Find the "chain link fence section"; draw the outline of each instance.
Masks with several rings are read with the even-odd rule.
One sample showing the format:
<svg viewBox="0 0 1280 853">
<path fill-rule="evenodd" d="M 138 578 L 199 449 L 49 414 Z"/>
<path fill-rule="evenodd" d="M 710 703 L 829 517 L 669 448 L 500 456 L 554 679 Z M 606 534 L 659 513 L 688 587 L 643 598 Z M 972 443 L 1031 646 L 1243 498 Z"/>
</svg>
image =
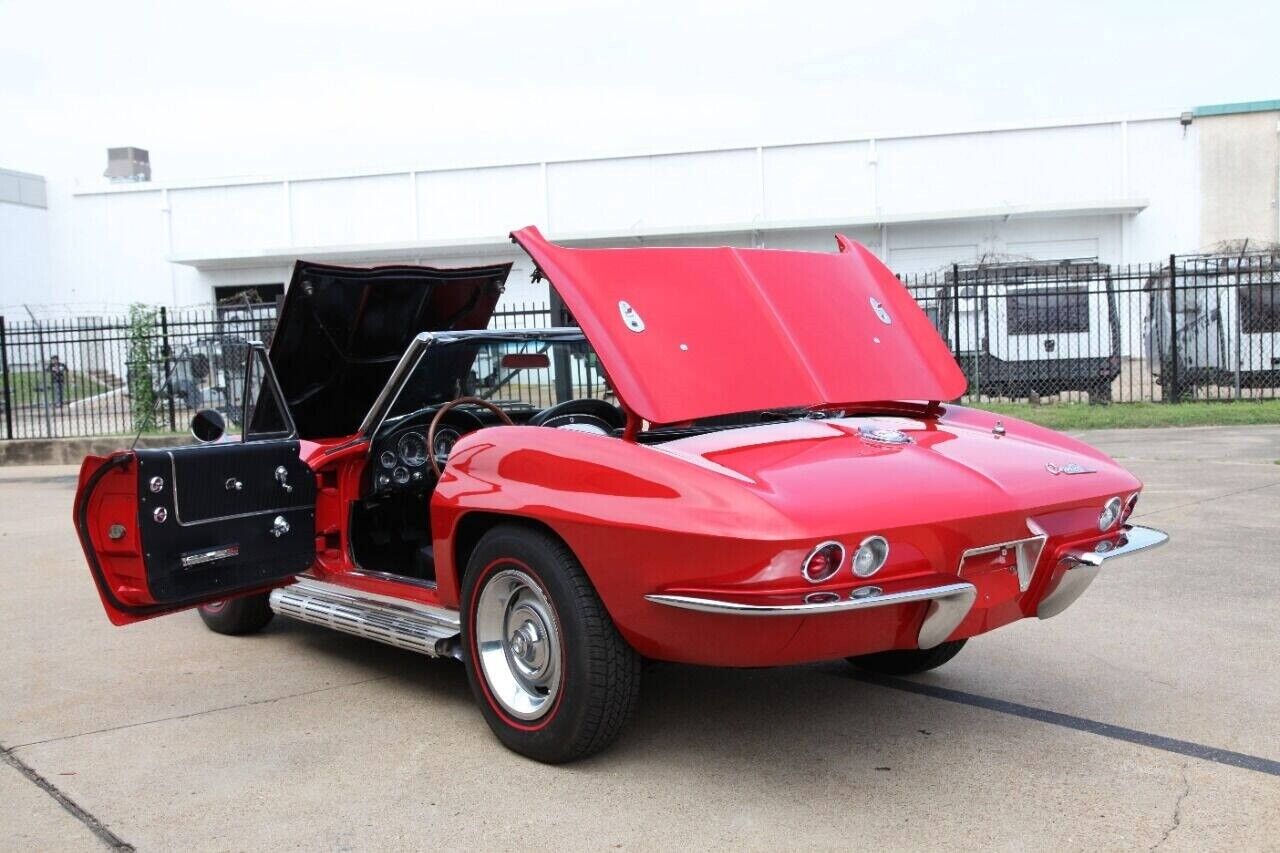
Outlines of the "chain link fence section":
<svg viewBox="0 0 1280 853">
<path fill-rule="evenodd" d="M 1090 403 L 1280 398 L 1280 252 L 1171 256 L 1163 263 L 1114 266 L 1092 260 L 981 262 L 900 278 L 936 326 L 969 379 L 966 402 L 1025 400 Z M 79 437 L 185 431 L 192 415 L 201 408 L 218 409 L 238 423 L 249 341 L 270 342 L 278 316 L 276 302 L 183 309 L 137 308 L 129 315 L 15 322 L 0 316 L 1 434 L 4 439 Z M 554 303 L 504 303 L 489 322 L 492 329 L 542 328 L 573 321 Z M 564 382 L 586 381 L 569 364 L 556 367 Z"/>
</svg>

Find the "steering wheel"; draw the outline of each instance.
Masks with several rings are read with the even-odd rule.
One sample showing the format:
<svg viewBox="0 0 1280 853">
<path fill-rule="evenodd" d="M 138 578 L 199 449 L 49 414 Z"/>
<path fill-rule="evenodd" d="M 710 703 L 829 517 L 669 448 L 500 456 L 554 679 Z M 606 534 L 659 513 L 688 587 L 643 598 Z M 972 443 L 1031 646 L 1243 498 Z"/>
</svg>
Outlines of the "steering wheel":
<svg viewBox="0 0 1280 853">
<path fill-rule="evenodd" d="M 477 405 L 488 409 L 507 425 L 514 425 L 513 421 L 505 411 L 495 404 L 482 398 L 471 396 L 464 396 L 445 403 L 437 412 L 430 423 L 426 438 L 428 457 L 432 469 L 438 478 L 442 475 L 442 468 L 434 450 L 437 431 L 444 416 L 450 411 L 460 405 Z"/>
<path fill-rule="evenodd" d="M 526 423 L 531 426 L 542 426 L 554 428 L 594 427 L 606 434 L 625 425 L 625 419 L 618 409 L 606 401 L 590 398 L 563 401 L 538 413 Z"/>
</svg>

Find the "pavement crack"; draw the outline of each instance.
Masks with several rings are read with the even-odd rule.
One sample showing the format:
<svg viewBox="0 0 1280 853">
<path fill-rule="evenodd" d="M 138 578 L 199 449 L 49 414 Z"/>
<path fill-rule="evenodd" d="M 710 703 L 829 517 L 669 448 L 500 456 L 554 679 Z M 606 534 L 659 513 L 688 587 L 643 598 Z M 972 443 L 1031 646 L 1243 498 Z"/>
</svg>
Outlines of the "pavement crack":
<svg viewBox="0 0 1280 853">
<path fill-rule="evenodd" d="M 253 700 L 181 714 L 113 726 L 22 743 L 8 748 L 10 751 L 39 745 L 64 741 L 99 734 L 124 730 L 167 722 L 190 719 L 210 714 L 293 699 L 384 680 L 391 676 L 376 676 L 370 678 L 312 689 L 295 693 Z"/>
<path fill-rule="evenodd" d="M 31 767 L 13 754 L 12 749 L 0 745 L 0 755 L 6 763 L 46 793 L 65 810 L 83 824 L 109 849 L 121 851 L 134 851 L 135 847 L 119 837 L 99 819 L 87 811 Z"/>
<path fill-rule="evenodd" d="M 1141 677 L 1153 683 L 1158 684 L 1173 689 L 1177 689 L 1176 685 L 1170 682 L 1159 679 L 1147 672 L 1142 670 L 1137 670 L 1119 665 L 1107 659 L 1100 655 L 1090 652 L 1086 652 L 1086 655 L 1100 664 L 1120 673 L 1131 674 L 1135 673 Z"/>
<path fill-rule="evenodd" d="M 1170 825 L 1164 830 L 1161 838 L 1148 849 L 1153 851 L 1162 846 L 1181 825 L 1183 803 L 1190 793 L 1190 786 L 1185 763 L 1180 769 L 1183 786 L 1182 790 L 1175 802 Z"/>
</svg>

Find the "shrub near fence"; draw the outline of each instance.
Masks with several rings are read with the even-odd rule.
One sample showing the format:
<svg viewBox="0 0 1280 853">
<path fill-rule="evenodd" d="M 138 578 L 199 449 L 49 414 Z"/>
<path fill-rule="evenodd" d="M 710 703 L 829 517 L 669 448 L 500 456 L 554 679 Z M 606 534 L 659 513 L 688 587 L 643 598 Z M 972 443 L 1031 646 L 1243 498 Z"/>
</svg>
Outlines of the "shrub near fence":
<svg viewBox="0 0 1280 853">
<path fill-rule="evenodd" d="M 1161 264 L 1112 266 L 1093 261 L 1015 262 L 957 265 L 933 274 L 903 277 L 902 281 L 937 326 L 968 377 L 970 403 L 1024 399 L 1111 402 L 1280 398 L 1280 258 L 1271 253 L 1171 257 Z M 136 308 L 130 316 L 13 322 L 0 318 L 0 366 L 3 372 L 3 439 L 119 435 L 140 431 L 181 432 L 199 407 L 237 413 L 244 390 L 244 366 L 250 340 L 270 341 L 277 317 L 274 303 L 173 310 Z M 492 329 L 533 328 L 553 325 L 548 304 L 504 304 L 491 320 Z M 48 366 L 55 354 L 66 368 L 58 384 Z"/>
</svg>

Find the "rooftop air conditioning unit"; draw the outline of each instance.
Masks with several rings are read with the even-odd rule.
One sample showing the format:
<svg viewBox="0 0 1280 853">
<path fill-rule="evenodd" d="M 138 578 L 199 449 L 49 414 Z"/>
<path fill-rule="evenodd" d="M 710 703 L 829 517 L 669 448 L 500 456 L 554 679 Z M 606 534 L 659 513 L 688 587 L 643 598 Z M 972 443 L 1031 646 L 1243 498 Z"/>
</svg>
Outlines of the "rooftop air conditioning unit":
<svg viewBox="0 0 1280 853">
<path fill-rule="evenodd" d="M 149 151 L 134 147 L 108 148 L 108 166 L 103 175 L 113 182 L 142 182 L 149 181 L 151 177 L 151 167 L 149 161 Z"/>
</svg>

